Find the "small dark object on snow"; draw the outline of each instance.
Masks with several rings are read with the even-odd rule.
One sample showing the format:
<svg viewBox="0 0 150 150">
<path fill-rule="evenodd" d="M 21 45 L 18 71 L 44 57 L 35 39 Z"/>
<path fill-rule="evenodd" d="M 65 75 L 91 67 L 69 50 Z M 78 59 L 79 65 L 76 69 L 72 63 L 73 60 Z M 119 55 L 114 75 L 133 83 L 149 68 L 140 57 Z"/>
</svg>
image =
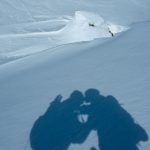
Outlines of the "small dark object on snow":
<svg viewBox="0 0 150 150">
<path fill-rule="evenodd" d="M 89 26 L 94 27 L 96 26 L 92 23 L 89 23 Z"/>
<path fill-rule="evenodd" d="M 113 38 L 114 34 L 109 30 L 109 32 Z"/>
<path fill-rule="evenodd" d="M 89 150 L 98 150 L 94 147 L 93 147 Z"/>
</svg>

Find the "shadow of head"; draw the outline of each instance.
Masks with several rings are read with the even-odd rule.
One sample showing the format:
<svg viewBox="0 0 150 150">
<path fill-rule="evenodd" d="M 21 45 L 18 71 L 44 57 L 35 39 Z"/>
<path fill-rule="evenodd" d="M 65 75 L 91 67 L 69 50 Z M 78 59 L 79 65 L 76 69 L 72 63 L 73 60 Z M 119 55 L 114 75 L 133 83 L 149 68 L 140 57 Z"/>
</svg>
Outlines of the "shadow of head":
<svg viewBox="0 0 150 150">
<path fill-rule="evenodd" d="M 73 91 L 70 95 L 70 98 L 68 100 L 72 101 L 78 105 L 82 104 L 84 100 L 84 96 L 83 96 L 82 92 L 81 92 L 77 90 Z"/>
<path fill-rule="evenodd" d="M 99 96 L 100 92 L 96 89 L 91 89 L 93 88 L 89 89 L 85 92 L 85 101 L 88 102 L 92 103 L 97 100 L 97 99 L 100 95 Z"/>
</svg>

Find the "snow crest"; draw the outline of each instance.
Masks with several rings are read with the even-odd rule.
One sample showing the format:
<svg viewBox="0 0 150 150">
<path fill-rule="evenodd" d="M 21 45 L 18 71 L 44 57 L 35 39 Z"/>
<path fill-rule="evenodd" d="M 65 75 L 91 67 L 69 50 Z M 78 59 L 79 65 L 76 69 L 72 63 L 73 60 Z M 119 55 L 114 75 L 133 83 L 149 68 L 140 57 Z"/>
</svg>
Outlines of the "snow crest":
<svg viewBox="0 0 150 150">
<path fill-rule="evenodd" d="M 20 34 L 12 33 L 14 34 L 1 35 L 0 38 L 0 42 L 1 40 L 0 46 L 4 48 L 0 52 L 0 64 L 8 62 L 13 60 L 16 59 L 35 54 L 46 50 L 53 51 L 52 47 L 53 48 L 62 45 L 72 43 L 85 41 L 89 41 L 93 40 L 97 38 L 108 38 L 114 36 L 115 36 L 115 34 L 126 30 L 127 28 L 123 26 L 117 25 L 105 20 L 104 18 L 95 13 L 82 11 L 76 11 L 74 16 L 69 18 L 67 17 L 69 16 L 65 17 L 69 19 L 65 20 L 65 25 L 60 29 L 55 31 L 51 30 L 46 31 L 42 32 L 43 31 L 37 32 L 31 32 Z M 55 22 L 55 26 L 59 26 L 59 23 L 62 24 L 62 19 L 60 19 L 60 21 Z M 51 26 L 50 22 L 46 22 L 50 25 Z M 31 25 L 31 29 L 33 28 Z"/>
</svg>

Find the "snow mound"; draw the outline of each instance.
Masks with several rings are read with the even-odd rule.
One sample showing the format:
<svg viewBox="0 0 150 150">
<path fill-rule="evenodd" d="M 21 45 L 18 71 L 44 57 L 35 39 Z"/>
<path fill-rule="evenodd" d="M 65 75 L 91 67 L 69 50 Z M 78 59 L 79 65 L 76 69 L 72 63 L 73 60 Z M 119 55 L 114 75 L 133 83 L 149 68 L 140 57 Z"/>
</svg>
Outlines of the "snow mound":
<svg viewBox="0 0 150 150">
<path fill-rule="evenodd" d="M 106 38 L 110 37 L 115 36 L 116 33 L 121 32 L 126 30 L 127 28 L 123 26 L 117 25 L 111 22 L 106 21 L 105 19 L 97 14 L 89 12 L 81 11 L 76 11 L 74 16 L 72 17 L 66 17 L 65 21 L 62 19 L 53 20 L 46 22 L 48 23 L 43 25 L 47 26 L 42 28 L 46 28 L 48 25 L 57 27 L 62 25 L 62 22 L 66 24 L 60 29 L 54 31 L 54 30 L 43 31 L 37 32 L 32 32 L 32 31 L 35 26 L 36 25 L 30 26 L 30 30 L 31 32 L 26 33 L 14 34 L 0 35 L 0 47 L 4 47 L 3 48 L 0 52 L 0 64 L 6 63 L 13 60 L 31 55 L 47 50 L 51 51 L 53 52 L 55 47 L 62 45 L 76 42 L 89 41 L 93 40 L 97 38 Z"/>
<path fill-rule="evenodd" d="M 81 11 L 77 11 L 76 10 L 75 15 L 69 23 L 61 30 L 61 34 L 64 34 L 63 39 L 69 42 L 87 41 L 89 41 L 98 38 L 111 37 L 115 34 L 119 32 L 121 32 L 127 29 L 126 27 L 118 25 L 116 25 L 110 22 L 105 21 L 102 17 L 97 14 L 89 12 Z"/>
</svg>

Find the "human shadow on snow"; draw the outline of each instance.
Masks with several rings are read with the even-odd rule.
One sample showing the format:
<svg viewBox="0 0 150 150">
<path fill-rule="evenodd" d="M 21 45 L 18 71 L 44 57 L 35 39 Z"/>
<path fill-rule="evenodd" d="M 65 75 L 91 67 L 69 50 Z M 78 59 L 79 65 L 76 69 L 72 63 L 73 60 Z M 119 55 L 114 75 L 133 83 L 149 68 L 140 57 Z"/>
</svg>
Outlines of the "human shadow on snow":
<svg viewBox="0 0 150 150">
<path fill-rule="evenodd" d="M 70 144 L 82 144 L 86 139 L 92 130 L 96 130 L 97 132 L 100 150 L 139 150 L 138 145 L 140 141 L 148 141 L 148 136 L 146 132 L 140 125 L 135 122 L 133 118 L 119 103 L 113 96 L 106 96 L 101 95 L 97 89 L 88 89 L 83 96 L 81 91 L 74 90 L 68 99 L 62 101 L 62 96 L 58 95 L 51 103 L 49 107 L 45 113 L 36 120 L 32 128 L 30 135 L 30 145 L 33 150 L 67 150 Z M 83 115 L 89 115 L 87 120 L 84 119 Z M 91 147 L 91 150 L 96 150 L 96 147 Z"/>
</svg>

